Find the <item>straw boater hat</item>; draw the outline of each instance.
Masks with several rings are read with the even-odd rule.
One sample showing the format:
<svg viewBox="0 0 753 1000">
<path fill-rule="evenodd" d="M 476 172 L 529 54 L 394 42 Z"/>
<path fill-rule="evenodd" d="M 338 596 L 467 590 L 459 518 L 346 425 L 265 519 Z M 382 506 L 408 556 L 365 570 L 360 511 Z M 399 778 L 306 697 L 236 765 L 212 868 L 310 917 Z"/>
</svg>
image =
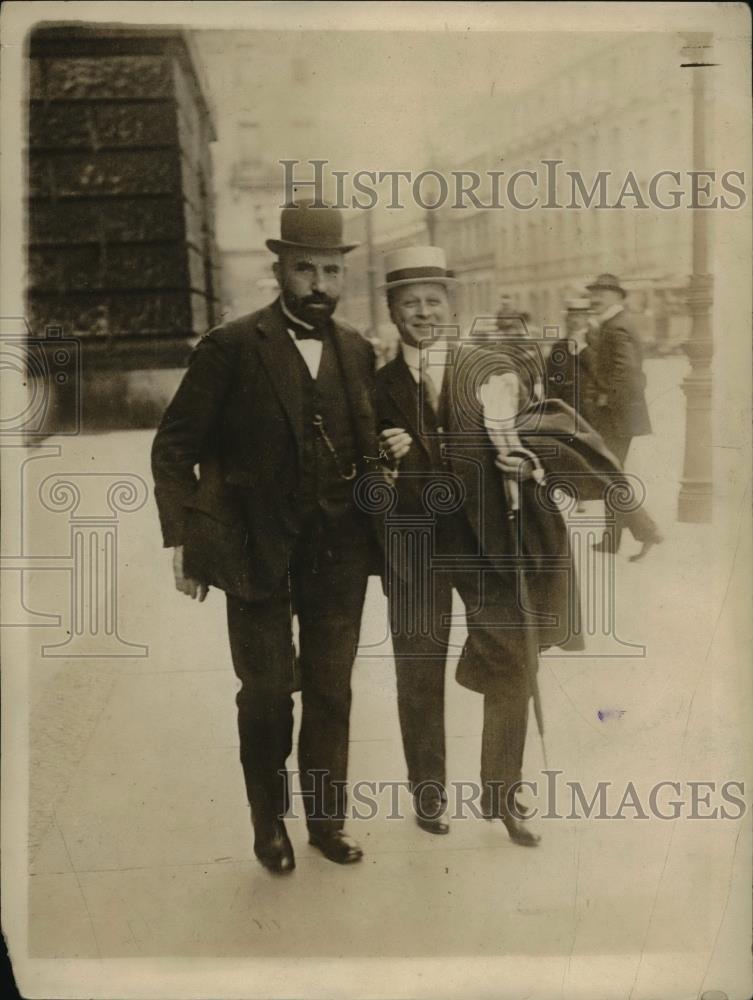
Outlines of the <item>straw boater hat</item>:
<svg viewBox="0 0 753 1000">
<path fill-rule="evenodd" d="M 590 284 L 585 287 L 590 291 L 597 289 L 610 290 L 619 292 L 623 298 L 627 295 L 627 291 L 621 286 L 618 278 L 614 274 L 605 273 L 600 275 Z"/>
<path fill-rule="evenodd" d="M 286 206 L 282 211 L 280 224 L 281 232 L 280 239 L 266 239 L 266 247 L 277 255 L 285 247 L 336 251 L 347 253 L 359 245 L 358 243 L 343 243 L 343 216 L 339 210 L 330 206 L 314 207 L 310 200 L 301 200 L 298 204 Z"/>
<path fill-rule="evenodd" d="M 381 288 L 387 290 L 419 282 L 441 283 L 446 286 L 455 282 L 454 273 L 447 268 L 445 253 L 442 248 L 431 246 L 414 246 L 395 250 L 385 256 L 385 280 Z"/>
<path fill-rule="evenodd" d="M 589 298 L 582 296 L 577 297 L 573 297 L 566 300 L 565 307 L 567 312 L 583 312 L 590 311 L 591 307 L 591 302 Z"/>
</svg>

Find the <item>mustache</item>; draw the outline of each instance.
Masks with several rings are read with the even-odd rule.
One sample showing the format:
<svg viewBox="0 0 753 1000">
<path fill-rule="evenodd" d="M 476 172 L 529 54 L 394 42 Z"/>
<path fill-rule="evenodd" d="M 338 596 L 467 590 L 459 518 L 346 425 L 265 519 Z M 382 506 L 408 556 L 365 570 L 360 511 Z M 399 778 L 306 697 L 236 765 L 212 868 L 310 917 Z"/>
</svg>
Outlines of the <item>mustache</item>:
<svg viewBox="0 0 753 1000">
<path fill-rule="evenodd" d="M 319 294 L 313 294 L 306 297 L 302 300 L 302 305 L 319 304 L 323 304 L 330 305 L 334 304 L 334 300 L 326 294 L 317 293 Z"/>
</svg>

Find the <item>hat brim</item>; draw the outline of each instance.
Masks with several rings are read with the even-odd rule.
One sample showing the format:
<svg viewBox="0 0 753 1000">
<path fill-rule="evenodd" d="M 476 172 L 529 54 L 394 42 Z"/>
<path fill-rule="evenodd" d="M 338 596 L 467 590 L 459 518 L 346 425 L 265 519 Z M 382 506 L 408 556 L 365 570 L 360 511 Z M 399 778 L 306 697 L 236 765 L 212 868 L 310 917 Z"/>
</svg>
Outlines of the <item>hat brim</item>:
<svg viewBox="0 0 753 1000">
<path fill-rule="evenodd" d="M 267 239 L 265 242 L 268 249 L 275 254 L 279 254 L 282 249 L 290 248 L 347 253 L 361 245 L 359 243 L 347 244 L 332 246 L 323 246 L 299 243 L 289 241 L 274 239 Z"/>
<path fill-rule="evenodd" d="M 600 290 L 607 290 L 619 292 L 623 298 L 627 296 L 627 291 L 620 286 L 598 284 L 586 285 L 587 291 Z"/>
<path fill-rule="evenodd" d="M 457 284 L 458 279 L 454 277 L 442 276 L 437 277 L 431 276 L 425 276 L 421 277 L 415 277 L 399 279 L 391 282 L 386 282 L 379 285 L 377 290 L 388 290 L 399 287 L 415 284 L 436 284 L 453 285 Z"/>
</svg>

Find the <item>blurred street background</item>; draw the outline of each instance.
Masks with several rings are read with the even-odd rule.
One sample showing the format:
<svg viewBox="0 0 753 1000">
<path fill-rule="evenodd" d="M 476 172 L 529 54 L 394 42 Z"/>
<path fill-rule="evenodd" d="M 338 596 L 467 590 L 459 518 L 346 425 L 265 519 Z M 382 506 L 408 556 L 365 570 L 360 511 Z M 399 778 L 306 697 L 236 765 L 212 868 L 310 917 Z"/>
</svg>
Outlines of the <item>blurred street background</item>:
<svg viewBox="0 0 753 1000">
<path fill-rule="evenodd" d="M 84 420 L 91 427 L 154 426 L 176 385 L 192 344 L 214 323 L 261 308 L 277 294 L 265 239 L 279 233 L 279 210 L 285 199 L 281 160 L 297 160 L 296 177 L 313 178 L 312 160 L 325 160 L 325 197 L 334 198 L 332 171 L 477 171 L 537 169 L 544 185 L 542 161 L 561 161 L 558 199 L 570 203 L 564 171 L 579 171 L 588 190 L 599 171 L 609 171 L 612 202 L 630 170 L 643 190 L 657 170 L 686 171 L 693 165 L 693 122 L 699 106 L 687 68 L 688 39 L 681 34 L 370 32 L 322 32 L 89 30 L 62 26 L 36 29 L 31 40 L 29 317 L 35 337 L 55 328 L 80 340 L 83 356 Z M 408 197 L 401 209 L 387 208 L 383 196 L 373 210 L 347 209 L 348 238 L 362 245 L 348 256 L 348 277 L 339 313 L 373 341 L 383 360 L 395 352 L 395 335 L 379 291 L 385 254 L 398 246 L 431 243 L 443 246 L 459 279 L 453 305 L 462 330 L 506 303 L 524 314 L 531 334 L 564 325 L 564 305 L 595 273 L 612 272 L 623 280 L 648 355 L 674 355 L 691 334 L 692 211 L 637 207 L 629 196 L 621 209 L 547 209 L 526 210 L 465 207 L 424 211 Z M 70 403 L 60 391 L 57 419 L 70 419 Z M 519 198 L 528 202 L 529 188 L 522 183 Z M 478 198 L 487 205 L 490 196 L 483 185 Z"/>
<path fill-rule="evenodd" d="M 588 181 L 603 169 L 621 178 L 631 169 L 642 185 L 659 169 L 674 170 L 691 161 L 693 111 L 690 76 L 679 69 L 685 40 L 678 34 L 537 34 L 360 33 L 346 44 L 334 33 L 311 39 L 290 32 L 267 38 L 263 33 L 237 34 L 229 45 L 226 32 L 201 33 L 195 38 L 218 115 L 217 142 L 213 145 L 217 238 L 222 263 L 224 304 L 233 315 L 260 307 L 274 288 L 265 238 L 278 226 L 282 158 L 301 160 L 297 175 L 313 178 L 312 159 L 328 160 L 326 171 L 391 170 L 505 171 L 505 176 L 548 160 L 562 160 L 562 169 L 579 170 Z M 342 312 L 362 330 L 381 339 L 389 351 L 395 338 L 380 294 L 375 310 L 370 303 L 370 267 L 381 282 L 383 254 L 399 246 L 428 243 L 443 246 L 460 280 L 455 302 L 459 322 L 465 329 L 475 317 L 495 315 L 503 298 L 528 314 L 532 328 L 562 325 L 565 302 L 594 272 L 609 271 L 623 277 L 649 353 L 663 355 L 677 350 L 691 328 L 683 293 L 691 267 L 691 213 L 684 211 L 642 210 L 452 209 L 423 210 L 410 203 L 402 210 L 350 211 L 349 236 L 363 245 L 348 257 L 348 282 Z"/>
<path fill-rule="evenodd" d="M 282 885 L 255 862 L 236 742 L 234 693 L 221 593 L 199 607 L 175 591 L 153 501 L 149 457 L 153 431 L 199 337 L 220 321 L 263 307 L 277 295 L 265 239 L 278 234 L 283 159 L 328 160 L 329 170 L 517 170 L 552 159 L 590 179 L 599 171 L 634 172 L 642 185 L 659 169 L 685 171 L 702 163 L 711 98 L 701 79 L 681 67 L 694 40 L 678 34 L 349 32 L 176 31 L 52 25 L 35 30 L 30 40 L 28 302 L 30 373 L 31 401 L 18 429 L 35 447 L 6 449 L 6 483 L 19 484 L 3 517 L 18 528 L 19 548 L 4 550 L 3 585 L 14 611 L 8 626 L 27 630 L 31 705 L 29 950 L 38 958 L 476 956 L 556 957 L 556 973 L 541 995 L 597 996 L 607 974 L 610 993 L 645 1000 L 733 988 L 748 972 L 740 967 L 750 924 L 750 894 L 738 877 L 750 857 L 745 821 L 538 821 L 539 851 L 517 849 L 494 824 L 458 819 L 449 838 L 430 838 L 410 820 L 351 823 L 365 850 L 364 864 L 343 871 L 307 847 L 301 821 L 289 824 L 299 869 Z M 714 499 L 730 517 L 711 525 L 711 283 L 705 222 L 689 210 L 392 210 L 346 211 L 348 236 L 362 245 L 348 256 L 347 290 L 336 313 L 371 339 L 383 362 L 395 352 L 395 338 L 378 288 L 388 250 L 417 243 L 442 245 L 459 280 L 454 305 L 461 329 L 507 305 L 524 315 L 531 337 L 564 325 L 564 307 L 598 272 L 619 275 L 642 337 L 653 435 L 635 439 L 626 468 L 641 479 L 666 540 L 641 564 L 608 556 L 603 579 L 614 579 L 617 647 L 592 642 L 584 658 L 546 657 L 541 672 L 550 765 L 583 784 L 737 779 L 736 765 L 749 751 L 748 704 L 736 688 L 737 597 L 746 587 L 749 486 L 734 428 L 715 458 Z M 372 578 L 355 672 L 350 779 L 404 778 L 384 596 Z M 475 780 L 478 768 L 482 700 L 456 684 L 447 674 L 450 779 Z M 570 523 L 574 539 L 601 529 L 600 511 L 590 505 Z M 540 780 L 543 760 L 532 728 L 524 776 Z"/>
</svg>

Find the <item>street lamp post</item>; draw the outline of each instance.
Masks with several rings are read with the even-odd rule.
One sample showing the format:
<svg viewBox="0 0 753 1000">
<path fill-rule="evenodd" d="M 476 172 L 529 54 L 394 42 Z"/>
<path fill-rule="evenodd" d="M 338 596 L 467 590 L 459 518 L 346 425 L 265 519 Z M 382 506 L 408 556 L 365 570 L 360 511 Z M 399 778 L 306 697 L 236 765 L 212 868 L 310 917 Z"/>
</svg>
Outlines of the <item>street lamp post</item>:
<svg viewBox="0 0 753 1000">
<path fill-rule="evenodd" d="M 374 338 L 379 336 L 379 318 L 377 292 L 377 274 L 374 243 L 373 222 L 371 210 L 366 210 L 365 215 L 365 220 L 367 251 L 367 272 L 369 303 L 369 310 L 371 329 L 371 334 Z"/>
<path fill-rule="evenodd" d="M 692 322 L 690 338 L 683 346 L 692 367 L 682 383 L 686 399 L 686 427 L 683 472 L 678 501 L 678 519 L 682 522 L 697 523 L 710 522 L 712 513 L 712 475 L 711 420 L 713 335 L 710 312 L 713 302 L 713 277 L 708 268 L 709 214 L 705 209 L 694 208 L 692 220 L 692 271 L 687 292 L 687 300 Z M 711 33 L 683 33 L 684 41 L 682 66 L 692 73 L 693 163 L 695 171 L 707 169 L 706 154 L 707 75 L 711 66 L 708 58 L 711 48 Z"/>
</svg>

